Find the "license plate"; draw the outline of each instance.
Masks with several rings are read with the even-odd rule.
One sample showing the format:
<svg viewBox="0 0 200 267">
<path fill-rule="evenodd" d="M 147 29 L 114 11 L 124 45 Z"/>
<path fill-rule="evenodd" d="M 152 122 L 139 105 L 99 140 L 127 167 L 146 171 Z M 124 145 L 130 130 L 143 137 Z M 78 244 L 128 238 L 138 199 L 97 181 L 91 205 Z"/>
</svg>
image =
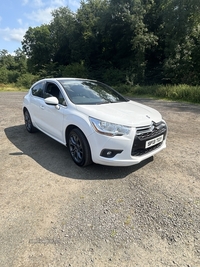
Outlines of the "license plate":
<svg viewBox="0 0 200 267">
<path fill-rule="evenodd" d="M 163 135 L 160 136 L 150 140 L 146 141 L 145 148 L 148 148 L 153 146 L 163 141 Z"/>
</svg>

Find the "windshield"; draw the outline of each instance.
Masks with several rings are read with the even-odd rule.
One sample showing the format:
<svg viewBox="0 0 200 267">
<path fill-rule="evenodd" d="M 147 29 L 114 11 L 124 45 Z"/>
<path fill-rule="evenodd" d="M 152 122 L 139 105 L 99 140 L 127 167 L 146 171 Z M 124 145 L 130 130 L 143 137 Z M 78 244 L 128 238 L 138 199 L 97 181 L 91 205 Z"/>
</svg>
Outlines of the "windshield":
<svg viewBox="0 0 200 267">
<path fill-rule="evenodd" d="M 99 104 L 112 103 L 123 102 L 127 101 L 124 97 L 108 86 L 99 82 L 92 81 L 86 80 L 59 80 L 60 84 L 62 85 L 70 100 L 75 104 Z"/>
</svg>

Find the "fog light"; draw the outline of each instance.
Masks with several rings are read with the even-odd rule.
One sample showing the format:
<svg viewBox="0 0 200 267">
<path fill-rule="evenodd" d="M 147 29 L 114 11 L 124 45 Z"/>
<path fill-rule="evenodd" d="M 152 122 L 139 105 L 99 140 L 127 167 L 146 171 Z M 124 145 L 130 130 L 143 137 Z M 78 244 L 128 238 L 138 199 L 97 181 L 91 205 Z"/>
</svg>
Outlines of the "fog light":
<svg viewBox="0 0 200 267">
<path fill-rule="evenodd" d="M 115 150 L 111 149 L 113 150 L 107 149 L 103 149 L 101 152 L 100 156 L 107 158 L 113 158 L 116 154 L 120 154 L 123 150 Z"/>
</svg>

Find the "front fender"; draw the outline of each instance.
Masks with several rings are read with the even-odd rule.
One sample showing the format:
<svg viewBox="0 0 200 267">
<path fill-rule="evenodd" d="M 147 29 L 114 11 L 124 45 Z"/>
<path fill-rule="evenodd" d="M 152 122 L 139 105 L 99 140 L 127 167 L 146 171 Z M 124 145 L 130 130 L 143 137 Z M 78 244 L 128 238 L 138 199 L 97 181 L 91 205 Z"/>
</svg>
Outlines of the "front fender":
<svg viewBox="0 0 200 267">
<path fill-rule="evenodd" d="M 64 118 L 65 129 L 65 141 L 67 145 L 67 136 L 70 130 L 75 127 L 79 128 L 83 133 L 87 139 L 88 141 L 88 137 L 95 132 L 91 124 L 88 116 L 86 115 L 84 115 L 80 116 L 80 114 L 78 115 L 69 115 Z"/>
</svg>

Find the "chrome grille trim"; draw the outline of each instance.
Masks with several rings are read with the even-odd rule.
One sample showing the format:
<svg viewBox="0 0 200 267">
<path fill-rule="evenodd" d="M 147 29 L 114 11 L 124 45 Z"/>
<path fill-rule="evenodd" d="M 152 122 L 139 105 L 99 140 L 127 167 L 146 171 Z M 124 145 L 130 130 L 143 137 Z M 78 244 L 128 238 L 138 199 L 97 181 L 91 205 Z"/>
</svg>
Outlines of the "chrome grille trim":
<svg viewBox="0 0 200 267">
<path fill-rule="evenodd" d="M 151 125 L 147 126 L 139 127 L 136 128 L 136 133 L 137 135 L 141 135 L 152 131 L 154 128 L 153 123 L 152 121 Z"/>
<path fill-rule="evenodd" d="M 136 130 L 136 134 L 139 139 L 140 140 L 144 140 L 155 137 L 156 136 L 160 135 L 166 132 L 167 128 L 167 127 L 164 121 L 162 121 L 158 123 L 152 122 L 153 123 L 149 126 L 145 127 L 137 127 Z"/>
</svg>

